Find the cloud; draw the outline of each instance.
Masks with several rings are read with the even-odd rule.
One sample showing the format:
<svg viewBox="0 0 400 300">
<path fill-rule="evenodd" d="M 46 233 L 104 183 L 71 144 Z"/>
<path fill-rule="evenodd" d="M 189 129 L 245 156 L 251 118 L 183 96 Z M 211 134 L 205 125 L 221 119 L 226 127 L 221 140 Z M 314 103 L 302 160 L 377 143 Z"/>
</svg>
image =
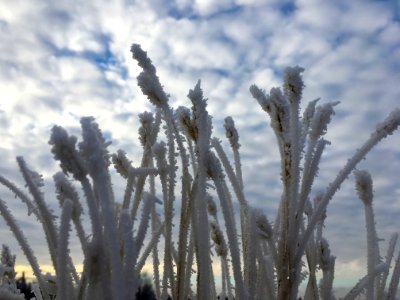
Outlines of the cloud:
<svg viewBox="0 0 400 300">
<path fill-rule="evenodd" d="M 215 2 L 217 1 L 207 0 L 203 1 L 197 0 L 195 2 L 194 8 L 200 15 L 205 16 L 215 13 L 221 10 L 230 8 L 233 4 L 231 0 L 226 0 Z"/>
<path fill-rule="evenodd" d="M 398 105 L 400 97 L 400 26 L 395 8 L 387 1 L 333 1 L 329 2 L 302 0 L 291 2 L 247 0 L 207 1 L 97 1 L 76 1 L 32 3 L 16 1 L 0 5 L 0 113 L 1 158 L 0 172 L 23 186 L 15 161 L 15 155 L 24 155 L 31 166 L 47 176 L 47 183 L 51 186 L 51 174 L 57 170 L 57 165 L 51 161 L 48 141 L 51 125 L 58 124 L 64 126 L 73 134 L 80 136 L 79 117 L 86 115 L 95 116 L 104 132 L 114 140 L 111 149 L 125 148 L 138 165 L 140 158 L 140 148 L 137 141 L 138 114 L 152 108 L 135 84 L 139 69 L 129 50 L 132 42 L 141 44 L 158 68 L 158 74 L 174 106 L 191 105 L 186 95 L 200 78 L 213 119 L 215 136 L 224 137 L 222 122 L 226 115 L 233 115 L 241 138 L 243 172 L 248 199 L 255 206 L 265 210 L 272 221 L 281 194 L 278 153 L 268 118 L 248 92 L 249 86 L 254 83 L 266 90 L 281 84 L 283 68 L 292 64 L 305 67 L 304 109 L 307 101 L 320 97 L 322 102 L 341 100 L 326 137 L 333 144 L 327 147 L 315 185 L 315 193 L 324 189 L 355 150 L 366 140 L 376 124 Z M 387 239 L 391 231 L 399 227 L 397 216 L 400 210 L 398 172 L 400 161 L 398 150 L 400 139 L 398 132 L 371 152 L 361 166 L 371 171 L 375 184 L 378 235 Z M 351 177 L 330 205 L 326 229 L 340 266 L 358 257 L 356 251 L 365 240 L 362 209 L 354 191 L 353 179 Z M 10 207 L 24 220 L 23 207 L 17 206 L 11 195 L 1 189 L 1 196 L 10 200 Z M 44 259 L 46 251 L 35 244 Z M 20 224 L 26 229 L 30 224 Z"/>
</svg>

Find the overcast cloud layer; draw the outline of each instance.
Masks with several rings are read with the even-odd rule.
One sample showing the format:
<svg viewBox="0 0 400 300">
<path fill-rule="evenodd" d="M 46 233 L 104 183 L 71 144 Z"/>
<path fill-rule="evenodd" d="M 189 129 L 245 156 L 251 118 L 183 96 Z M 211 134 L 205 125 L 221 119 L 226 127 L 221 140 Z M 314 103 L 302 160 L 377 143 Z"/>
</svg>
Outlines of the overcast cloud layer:
<svg viewBox="0 0 400 300">
<path fill-rule="evenodd" d="M 328 1 L 307 0 L 289 1 L 228 0 L 122 1 L 0 1 L 0 173 L 23 187 L 14 156 L 23 155 L 31 167 L 44 174 L 48 192 L 52 190 L 51 175 L 59 169 L 51 157 L 48 142 L 51 126 L 60 124 L 79 137 L 79 118 L 90 114 L 96 118 L 107 138 L 113 141 L 112 151 L 123 147 L 135 162 L 139 161 L 137 141 L 138 114 L 152 108 L 135 84 L 139 70 L 129 53 L 131 43 L 140 43 L 152 59 L 173 105 L 190 105 L 186 95 L 200 78 L 213 118 L 215 135 L 223 138 L 223 118 L 229 114 L 234 118 L 241 138 L 245 189 L 251 205 L 261 208 L 273 219 L 280 196 L 278 153 L 268 118 L 248 92 L 249 86 L 254 83 L 267 90 L 280 85 L 283 69 L 287 66 L 299 65 L 305 68 L 304 77 L 305 85 L 303 109 L 308 101 L 321 97 L 321 102 L 340 101 L 326 138 L 332 142 L 323 158 L 315 192 L 324 189 L 355 150 L 366 140 L 373 129 L 400 102 L 400 2 L 348 0 Z M 356 197 L 352 176 L 329 205 L 326 232 L 337 261 L 336 284 L 349 285 L 365 274 L 366 237 L 362 204 Z M 373 149 L 359 168 L 370 170 L 374 181 L 376 218 L 378 235 L 385 240 L 380 244 L 384 256 L 389 235 L 400 229 L 400 131 Z M 1 186 L 0 196 L 7 201 L 30 239 L 41 263 L 48 263 L 48 255 L 36 220 L 26 217 L 26 208 Z M 0 242 L 9 244 L 18 255 L 17 263 L 24 264 L 24 259 L 8 230 L 0 218 Z M 48 193 L 47 200 L 57 209 L 55 197 Z"/>
</svg>

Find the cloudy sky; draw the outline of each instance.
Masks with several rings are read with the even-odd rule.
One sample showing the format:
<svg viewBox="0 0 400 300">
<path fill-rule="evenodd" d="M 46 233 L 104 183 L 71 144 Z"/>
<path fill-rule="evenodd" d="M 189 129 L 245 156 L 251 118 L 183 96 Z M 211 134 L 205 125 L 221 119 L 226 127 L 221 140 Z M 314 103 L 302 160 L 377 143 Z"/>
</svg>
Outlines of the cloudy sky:
<svg viewBox="0 0 400 300">
<path fill-rule="evenodd" d="M 313 194 L 324 189 L 352 154 L 367 138 L 378 122 L 400 103 L 400 1 L 345 0 L 329 1 L 305 0 L 211 0 L 139 1 L 127 0 L 105 1 L 46 1 L 0 0 L 0 174 L 23 186 L 14 157 L 22 154 L 31 167 L 43 174 L 46 183 L 47 199 L 56 210 L 57 204 L 52 192 L 51 175 L 59 169 L 51 157 L 48 142 L 51 127 L 57 123 L 79 137 L 79 118 L 90 114 L 96 118 L 107 138 L 113 141 L 110 150 L 125 149 L 135 162 L 139 162 L 139 149 L 137 140 L 138 114 L 152 108 L 135 84 L 139 70 L 129 52 L 131 43 L 141 44 L 156 65 L 160 79 L 171 99 L 172 106 L 190 105 L 186 95 L 200 78 L 213 118 L 215 136 L 223 137 L 223 118 L 229 115 L 234 118 L 241 138 L 245 190 L 251 205 L 263 209 L 273 220 L 281 191 L 278 153 L 268 118 L 248 92 L 249 86 L 254 83 L 267 90 L 280 84 L 284 67 L 299 65 L 305 68 L 304 79 L 306 85 L 302 108 L 309 101 L 321 96 L 321 102 L 340 101 L 327 135 L 332 144 L 326 150 Z M 363 208 L 354 191 L 354 178 L 350 177 L 329 206 L 326 231 L 333 253 L 337 257 L 336 284 L 348 286 L 365 274 L 366 239 Z M 400 131 L 374 148 L 359 167 L 369 170 L 374 178 L 375 202 L 377 228 L 383 256 L 389 236 L 400 228 Z M 0 197 L 5 200 L 20 222 L 42 264 L 50 263 L 40 229 L 33 218 L 27 216 L 25 207 L 4 188 L 0 186 Z M 16 263 L 23 266 L 26 262 L 4 223 L 0 218 L 0 242 L 9 244 L 18 255 Z"/>
</svg>

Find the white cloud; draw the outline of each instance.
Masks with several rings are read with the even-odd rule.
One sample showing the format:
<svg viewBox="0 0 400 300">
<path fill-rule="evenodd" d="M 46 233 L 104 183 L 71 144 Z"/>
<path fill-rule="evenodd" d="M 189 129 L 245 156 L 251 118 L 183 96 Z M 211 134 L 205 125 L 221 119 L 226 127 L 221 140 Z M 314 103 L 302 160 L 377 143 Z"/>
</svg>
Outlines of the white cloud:
<svg viewBox="0 0 400 300">
<path fill-rule="evenodd" d="M 365 261 L 360 261 L 360 259 L 357 259 L 349 261 L 337 262 L 335 265 L 335 277 L 339 277 L 341 282 L 340 286 L 344 286 L 351 287 L 353 286 L 358 282 L 354 279 L 356 278 L 360 279 L 365 276 L 366 272 L 365 267 L 364 269 L 365 263 Z"/>
<path fill-rule="evenodd" d="M 381 43 L 383 43 L 387 47 L 396 47 L 396 46 L 398 42 L 398 37 L 400 34 L 400 27 L 399 23 L 394 23 L 392 22 L 385 27 L 379 35 Z"/>
<path fill-rule="evenodd" d="M 195 0 L 194 8 L 200 15 L 205 16 L 218 12 L 219 10 L 223 10 L 228 8 L 232 6 L 233 2 L 232 0 L 223 0 L 219 1 L 207 0 Z"/>
</svg>

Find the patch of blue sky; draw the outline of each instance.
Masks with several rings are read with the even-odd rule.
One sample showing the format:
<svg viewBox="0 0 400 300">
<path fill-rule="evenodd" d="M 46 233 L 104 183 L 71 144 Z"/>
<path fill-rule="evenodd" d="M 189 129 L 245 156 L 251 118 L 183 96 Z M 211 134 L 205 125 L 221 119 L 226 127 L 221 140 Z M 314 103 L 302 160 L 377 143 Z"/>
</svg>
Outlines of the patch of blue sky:
<svg viewBox="0 0 400 300">
<path fill-rule="evenodd" d="M 377 2 L 386 3 L 392 8 L 393 12 L 393 21 L 395 21 L 400 22 L 400 0 L 372 0 L 373 2 Z"/>
<path fill-rule="evenodd" d="M 0 20 L 0 30 L 4 30 L 8 25 L 9 24 L 5 21 L 1 19 Z"/>
<path fill-rule="evenodd" d="M 99 53 L 91 51 L 87 51 L 83 52 L 82 56 L 88 60 L 93 62 L 103 71 L 108 69 L 110 65 L 114 65 L 116 64 L 116 60 L 114 56 L 111 51 L 107 48 L 101 53 Z"/>
<path fill-rule="evenodd" d="M 105 72 L 109 70 L 117 71 L 121 78 L 125 81 L 128 77 L 128 71 L 126 67 L 120 62 L 116 58 L 107 46 L 104 51 L 99 53 L 90 50 L 81 52 L 75 51 L 68 49 L 55 49 L 53 53 L 55 57 L 78 57 L 87 60 L 97 67 L 101 72 Z M 106 77 L 102 77 L 101 81 L 103 86 L 107 88 L 107 94 L 113 95 L 118 89 L 118 85 L 113 81 L 108 80 Z M 104 98 L 104 89 L 98 89 L 92 93 L 100 98 Z"/>
<path fill-rule="evenodd" d="M 132 119 L 132 113 L 130 112 L 125 112 L 123 113 L 116 114 L 115 113 L 114 118 L 117 120 L 125 122 L 130 121 L 128 120 Z"/>
<path fill-rule="evenodd" d="M 273 65 L 269 67 L 272 68 L 277 79 L 278 78 L 281 82 L 284 76 L 284 71 L 286 67 L 286 66 L 282 68 L 282 66 L 277 66 Z M 266 88 L 267 90 L 268 93 L 271 87 L 265 87 L 260 86 L 260 88 L 264 89 Z M 302 66 L 301 62 L 296 65 Z"/>
<path fill-rule="evenodd" d="M 226 78 L 231 77 L 232 70 L 228 68 L 208 67 L 204 67 L 200 69 L 202 74 L 208 73 L 212 73 L 217 75 L 220 77 Z M 173 63 L 169 65 L 169 66 L 173 72 L 177 73 L 181 73 L 185 71 L 194 71 L 194 72 L 198 71 L 197 67 L 196 70 L 195 70 L 187 66 L 177 63 Z"/>
<path fill-rule="evenodd" d="M 215 19 L 223 17 L 224 15 L 228 15 L 231 16 L 240 13 L 243 9 L 243 7 L 244 6 L 235 4 L 236 5 L 234 5 L 227 7 L 223 7 L 217 11 L 207 16 L 207 19 L 210 19 L 215 18 Z"/>
<path fill-rule="evenodd" d="M 4 59 L 0 59 L 0 70 L 1 68 L 0 75 L 0 79 L 12 78 L 15 71 L 16 70 L 20 68 L 19 64 L 9 60 Z M 0 105 L 1 107 L 1 103 Z"/>
<path fill-rule="evenodd" d="M 246 191 L 246 196 L 251 206 L 256 208 L 258 209 L 262 208 L 267 214 L 269 216 L 273 216 L 274 214 L 278 208 L 279 204 L 279 198 L 271 197 L 268 193 L 260 191 L 256 192 L 257 191 Z M 272 183 L 271 185 L 265 184 L 264 183 L 263 187 L 266 191 L 273 189 Z"/>
<path fill-rule="evenodd" d="M 229 77 L 231 70 L 227 69 L 219 68 L 210 68 L 209 70 L 214 73 L 221 77 L 225 77 L 225 78 Z"/>
<path fill-rule="evenodd" d="M 168 9 L 168 16 L 177 20 L 185 19 L 190 20 L 197 20 L 201 18 L 201 17 L 194 12 L 192 8 L 188 7 L 182 8 L 180 9 L 173 5 L 170 5 Z"/>
<path fill-rule="evenodd" d="M 114 54 L 110 49 L 111 37 L 105 34 L 97 33 L 97 39 L 99 43 L 103 45 L 103 50 L 100 52 L 89 50 L 81 51 L 77 51 L 66 48 L 58 48 L 52 44 L 48 41 L 43 41 L 50 49 L 51 47 L 52 52 L 55 57 L 76 57 L 83 58 L 91 62 L 95 65 L 102 71 L 108 71 L 111 67 L 116 68 L 123 79 L 127 79 L 128 75 L 128 71 L 126 67 L 118 60 Z"/>
<path fill-rule="evenodd" d="M 206 15 L 202 15 L 192 6 L 181 9 L 177 8 L 176 6 L 170 5 L 168 9 L 168 15 L 176 19 L 186 19 L 195 21 L 196 20 L 205 20 L 216 19 L 220 18 L 224 15 L 231 15 L 236 14 L 243 10 L 243 6 L 241 5 L 234 4 L 227 6 L 222 6 Z"/>
<path fill-rule="evenodd" d="M 283 1 L 279 4 L 278 8 L 282 15 L 288 17 L 293 15 L 293 14 L 296 10 L 296 6 L 294 1 Z"/>
<path fill-rule="evenodd" d="M 64 26 L 66 26 L 72 22 L 73 20 L 71 13 L 53 6 L 49 5 L 47 9 L 47 13 L 45 13 L 46 16 L 50 24 L 58 24 Z"/>
<path fill-rule="evenodd" d="M 45 106 L 51 110 L 54 111 L 62 112 L 63 108 L 62 102 L 57 100 L 59 99 L 55 96 L 49 96 L 45 95 L 47 96 L 42 96 L 37 98 L 38 102 L 40 102 L 40 104 Z"/>
<path fill-rule="evenodd" d="M 342 31 L 344 32 L 337 33 L 339 34 L 333 36 L 333 37 L 330 41 L 332 49 L 333 50 L 337 49 L 339 47 L 344 44 L 350 39 L 352 38 L 352 37 L 351 33 Z"/>
<path fill-rule="evenodd" d="M 266 126 L 265 122 L 261 122 L 257 123 L 253 125 L 247 126 L 247 128 L 245 128 L 253 133 L 261 132 L 265 131 Z"/>
<path fill-rule="evenodd" d="M 102 131 L 103 136 L 106 142 L 111 141 L 113 140 L 113 136 L 111 131 Z"/>
<path fill-rule="evenodd" d="M 323 86 L 325 93 L 323 97 L 320 102 L 333 101 L 340 101 L 340 99 L 342 99 L 345 92 L 345 87 L 342 85 L 338 83 L 328 83 Z"/>
</svg>

